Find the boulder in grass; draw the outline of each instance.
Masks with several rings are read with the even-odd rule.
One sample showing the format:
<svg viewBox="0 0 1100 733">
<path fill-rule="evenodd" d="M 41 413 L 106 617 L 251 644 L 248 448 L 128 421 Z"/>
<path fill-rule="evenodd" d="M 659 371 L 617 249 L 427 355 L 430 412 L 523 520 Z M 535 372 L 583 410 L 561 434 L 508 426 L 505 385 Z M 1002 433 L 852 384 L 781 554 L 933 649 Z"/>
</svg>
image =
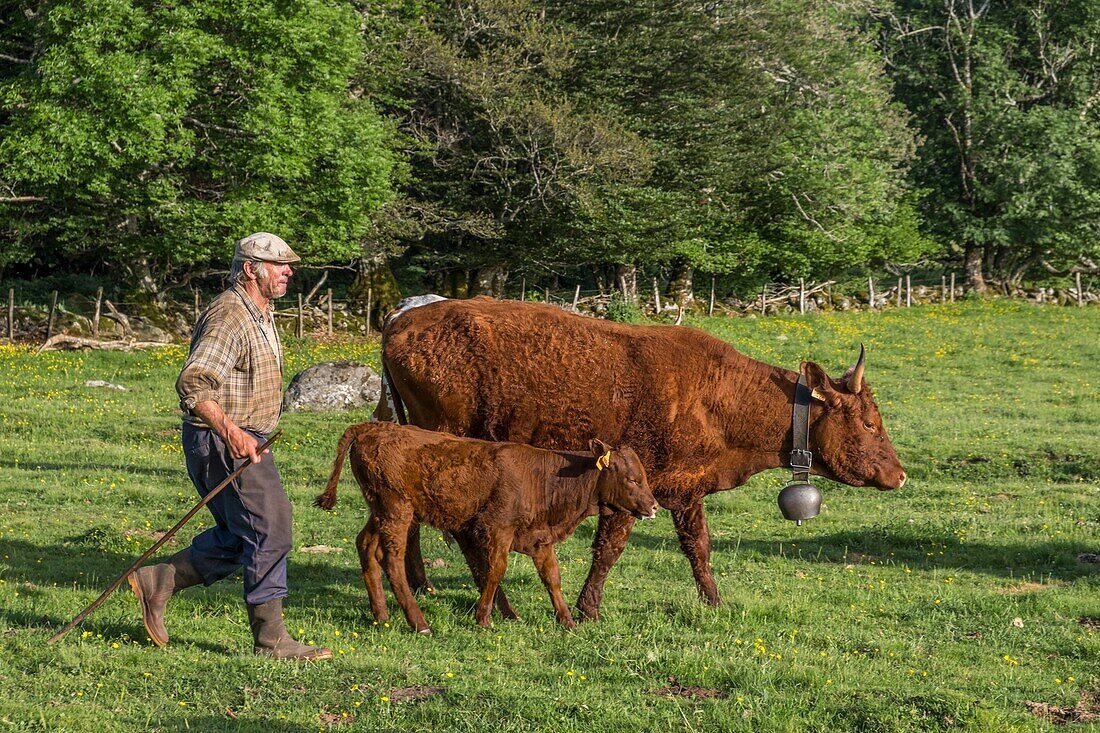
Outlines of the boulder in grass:
<svg viewBox="0 0 1100 733">
<path fill-rule="evenodd" d="M 294 376 L 284 395 L 283 409 L 287 411 L 301 411 L 324 412 L 341 411 L 376 403 L 381 390 L 381 378 L 366 365 L 344 360 L 322 363 L 306 369 Z"/>
</svg>

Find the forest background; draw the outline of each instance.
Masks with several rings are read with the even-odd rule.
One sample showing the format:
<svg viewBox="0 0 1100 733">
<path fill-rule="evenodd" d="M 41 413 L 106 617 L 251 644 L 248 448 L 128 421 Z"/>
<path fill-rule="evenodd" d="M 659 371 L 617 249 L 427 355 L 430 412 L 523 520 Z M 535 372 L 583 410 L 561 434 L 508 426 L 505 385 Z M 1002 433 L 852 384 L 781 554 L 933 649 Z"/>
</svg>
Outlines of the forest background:
<svg viewBox="0 0 1100 733">
<path fill-rule="evenodd" d="M 48 281 L 63 293 L 107 287 L 109 296 L 157 308 L 220 287 L 234 240 L 252 231 L 276 231 L 350 300 L 372 293 L 374 310 L 384 312 L 400 295 L 431 290 L 447 295 L 502 294 L 505 286 L 622 288 L 629 297 L 655 277 L 673 302 L 691 304 L 693 278 L 716 279 L 721 294 L 756 292 L 762 283 L 828 278 L 851 282 L 918 264 L 960 271 L 971 292 L 1010 291 L 1043 277 L 1100 273 L 1099 1 L 882 0 L 596 0 L 590 1 L 240 0 L 3 0 L 0 4 L 0 285 Z"/>
</svg>

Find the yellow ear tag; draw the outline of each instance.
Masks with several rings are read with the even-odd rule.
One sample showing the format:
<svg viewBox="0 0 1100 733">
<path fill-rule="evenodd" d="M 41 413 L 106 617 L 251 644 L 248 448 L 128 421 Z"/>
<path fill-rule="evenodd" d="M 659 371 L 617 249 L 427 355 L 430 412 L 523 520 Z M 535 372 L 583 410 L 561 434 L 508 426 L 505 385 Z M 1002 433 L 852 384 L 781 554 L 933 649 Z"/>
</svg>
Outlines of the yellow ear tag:
<svg viewBox="0 0 1100 733">
<path fill-rule="evenodd" d="M 610 465 L 611 455 L 611 451 L 608 451 L 603 455 L 597 458 L 596 464 L 597 470 L 602 470 Z"/>
<path fill-rule="evenodd" d="M 811 389 L 811 397 L 819 401 L 825 401 L 824 395 L 816 388 Z"/>
</svg>

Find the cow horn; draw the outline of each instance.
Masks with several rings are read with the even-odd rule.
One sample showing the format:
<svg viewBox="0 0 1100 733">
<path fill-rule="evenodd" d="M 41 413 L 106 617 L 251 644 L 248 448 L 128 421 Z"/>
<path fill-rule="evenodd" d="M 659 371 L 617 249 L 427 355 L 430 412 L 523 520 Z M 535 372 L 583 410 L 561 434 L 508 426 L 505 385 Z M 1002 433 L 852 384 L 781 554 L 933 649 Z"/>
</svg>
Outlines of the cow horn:
<svg viewBox="0 0 1100 733">
<path fill-rule="evenodd" d="M 862 343 L 859 357 L 847 381 L 847 388 L 850 393 L 857 394 L 861 391 L 865 364 L 865 349 Z"/>
</svg>

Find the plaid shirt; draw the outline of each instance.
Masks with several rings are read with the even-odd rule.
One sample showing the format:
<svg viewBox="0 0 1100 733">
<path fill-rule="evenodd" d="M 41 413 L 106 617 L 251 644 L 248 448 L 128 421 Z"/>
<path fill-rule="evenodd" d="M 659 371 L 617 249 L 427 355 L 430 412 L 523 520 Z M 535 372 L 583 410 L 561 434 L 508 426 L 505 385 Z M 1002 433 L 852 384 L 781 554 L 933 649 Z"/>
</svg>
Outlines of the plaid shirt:
<svg viewBox="0 0 1100 733">
<path fill-rule="evenodd" d="M 229 419 L 239 427 L 266 434 L 274 430 L 281 414 L 282 394 L 282 366 L 281 345 L 276 328 L 270 328 L 273 339 L 268 338 L 261 327 L 265 317 L 273 320 L 273 308 L 263 314 L 240 285 L 235 285 L 215 299 L 199 318 L 192 337 L 189 356 L 176 382 L 176 389 L 185 421 L 197 426 L 208 427 L 192 410 L 197 403 L 212 400 L 217 402 Z"/>
</svg>

